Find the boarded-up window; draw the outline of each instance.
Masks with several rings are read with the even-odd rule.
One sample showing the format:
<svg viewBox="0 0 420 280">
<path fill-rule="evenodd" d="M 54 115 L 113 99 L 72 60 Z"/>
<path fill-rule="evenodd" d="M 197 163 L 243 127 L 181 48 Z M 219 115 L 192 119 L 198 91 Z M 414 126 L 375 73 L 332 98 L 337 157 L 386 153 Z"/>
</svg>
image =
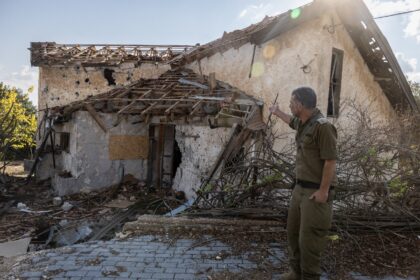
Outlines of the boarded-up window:
<svg viewBox="0 0 420 280">
<path fill-rule="evenodd" d="M 111 135 L 109 139 L 109 160 L 118 160 L 141 159 L 148 159 L 148 136 L 123 135 Z"/>
<path fill-rule="evenodd" d="M 327 116 L 332 117 L 338 117 L 339 113 L 340 96 L 341 88 L 342 75 L 343 59 L 343 51 L 338 49 L 333 48 L 332 53 L 331 69 L 330 76 L 330 80 L 328 100 Z"/>
</svg>

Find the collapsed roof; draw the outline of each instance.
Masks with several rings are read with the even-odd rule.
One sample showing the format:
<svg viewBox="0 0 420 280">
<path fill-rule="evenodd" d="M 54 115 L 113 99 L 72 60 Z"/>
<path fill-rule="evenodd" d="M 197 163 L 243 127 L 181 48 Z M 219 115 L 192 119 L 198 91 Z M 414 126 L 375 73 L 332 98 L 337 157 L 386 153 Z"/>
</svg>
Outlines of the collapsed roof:
<svg viewBox="0 0 420 280">
<path fill-rule="evenodd" d="M 189 45 L 123 45 L 101 44 L 57 44 L 54 42 L 32 42 L 30 50 L 31 52 L 31 65 L 35 66 L 74 65 L 79 65 L 87 67 L 92 66 L 117 66 L 124 62 L 132 62 L 137 64 L 145 62 L 163 62 L 167 61 L 193 47 Z"/>
<path fill-rule="evenodd" d="M 255 114 L 261 115 L 259 108 L 264 103 L 221 81 L 216 80 L 214 75 L 206 76 L 197 75 L 191 69 L 179 69 L 175 70 L 169 70 L 156 79 L 139 80 L 129 85 L 117 88 L 101 94 L 89 97 L 84 100 L 74 102 L 64 106 L 52 108 L 51 113 L 66 119 L 74 112 L 80 110 L 97 111 L 105 113 L 114 113 L 121 115 L 130 114 L 139 116 L 139 122 L 148 122 L 152 116 L 159 116 L 164 117 L 166 121 L 187 120 L 196 117 L 213 116 L 216 123 L 224 119 L 233 119 L 241 123 L 248 122 L 250 117 L 256 118 Z M 262 126 L 259 120 L 257 125 Z"/>
<path fill-rule="evenodd" d="M 335 10 L 341 19 L 343 25 L 351 37 L 373 75 L 375 80 L 381 87 L 387 98 L 395 109 L 404 108 L 418 109 L 410 87 L 389 44 L 377 25 L 368 9 L 362 0 L 346 0 L 331 2 L 323 0 L 316 0 L 311 3 L 273 17 L 266 17 L 260 22 L 240 30 L 226 33 L 220 38 L 201 46 L 179 46 L 111 45 L 59 45 L 55 43 L 31 43 L 31 62 L 33 66 L 80 64 L 84 66 L 118 65 L 123 62 L 132 61 L 137 63 L 146 62 L 168 62 L 174 67 L 179 67 L 195 61 L 232 48 L 238 48 L 247 43 L 260 45 L 305 22 L 316 18 L 331 9 Z M 298 11 L 299 17 L 291 16 L 294 11 Z M 338 25 L 328 27 L 333 29 Z"/>
</svg>

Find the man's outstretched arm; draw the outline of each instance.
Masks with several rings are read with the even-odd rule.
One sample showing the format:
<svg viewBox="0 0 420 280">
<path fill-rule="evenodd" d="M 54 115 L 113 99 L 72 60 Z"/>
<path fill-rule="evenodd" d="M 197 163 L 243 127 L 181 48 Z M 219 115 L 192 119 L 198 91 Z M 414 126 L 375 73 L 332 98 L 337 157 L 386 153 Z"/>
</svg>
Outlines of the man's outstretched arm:
<svg viewBox="0 0 420 280">
<path fill-rule="evenodd" d="M 285 123 L 290 124 L 291 120 L 292 120 L 292 116 L 280 110 L 277 104 L 275 105 L 274 105 L 269 108 L 270 112 L 278 117 L 285 122 Z"/>
</svg>

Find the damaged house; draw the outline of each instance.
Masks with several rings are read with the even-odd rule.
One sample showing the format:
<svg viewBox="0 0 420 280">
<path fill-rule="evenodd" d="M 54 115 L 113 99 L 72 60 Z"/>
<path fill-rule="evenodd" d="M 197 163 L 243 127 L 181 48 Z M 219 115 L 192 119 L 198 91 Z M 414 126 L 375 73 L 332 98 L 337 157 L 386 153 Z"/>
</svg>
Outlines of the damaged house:
<svg viewBox="0 0 420 280">
<path fill-rule="evenodd" d="M 60 195 L 86 190 L 106 187 L 119 182 L 125 174 L 130 174 L 154 187 L 171 188 L 184 191 L 188 197 L 193 197 L 205 177 L 214 175 L 222 159 L 226 163 L 245 145 L 251 145 L 261 130 L 268 115 L 268 108 L 276 98 L 281 108 L 287 110 L 291 91 L 298 86 L 311 86 L 318 94 L 318 107 L 334 123 L 351 128 L 351 120 L 346 113 L 346 102 L 351 101 L 369 107 L 372 117 L 384 122 L 391 120 L 399 109 L 418 109 L 409 86 L 388 43 L 361 0 L 329 1 L 318 0 L 274 17 L 267 17 L 260 22 L 243 29 L 224 34 L 221 38 L 201 46 L 153 45 L 67 45 L 45 42 L 31 44 L 31 64 L 39 68 L 39 124 L 41 129 L 37 137 L 39 147 L 33 170 L 39 179 L 52 178 L 53 186 Z M 277 130 L 286 131 L 287 127 L 277 122 Z"/>
</svg>

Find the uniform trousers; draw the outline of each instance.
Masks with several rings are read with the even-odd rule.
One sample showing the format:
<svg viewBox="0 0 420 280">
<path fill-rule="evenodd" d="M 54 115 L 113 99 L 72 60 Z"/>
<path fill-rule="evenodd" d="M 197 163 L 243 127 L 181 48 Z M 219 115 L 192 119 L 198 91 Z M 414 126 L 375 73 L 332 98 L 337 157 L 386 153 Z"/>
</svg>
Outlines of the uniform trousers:
<svg viewBox="0 0 420 280">
<path fill-rule="evenodd" d="M 329 191 L 328 201 L 325 203 L 319 203 L 309 198 L 317 189 L 304 188 L 297 183 L 293 189 L 291 202 L 289 208 L 287 222 L 287 233 L 289 258 L 291 269 L 303 279 L 320 279 L 321 272 L 320 263 L 321 254 L 324 250 L 327 244 L 327 238 L 328 232 L 331 226 L 332 218 L 332 202 L 335 194 L 333 189 Z"/>
</svg>

